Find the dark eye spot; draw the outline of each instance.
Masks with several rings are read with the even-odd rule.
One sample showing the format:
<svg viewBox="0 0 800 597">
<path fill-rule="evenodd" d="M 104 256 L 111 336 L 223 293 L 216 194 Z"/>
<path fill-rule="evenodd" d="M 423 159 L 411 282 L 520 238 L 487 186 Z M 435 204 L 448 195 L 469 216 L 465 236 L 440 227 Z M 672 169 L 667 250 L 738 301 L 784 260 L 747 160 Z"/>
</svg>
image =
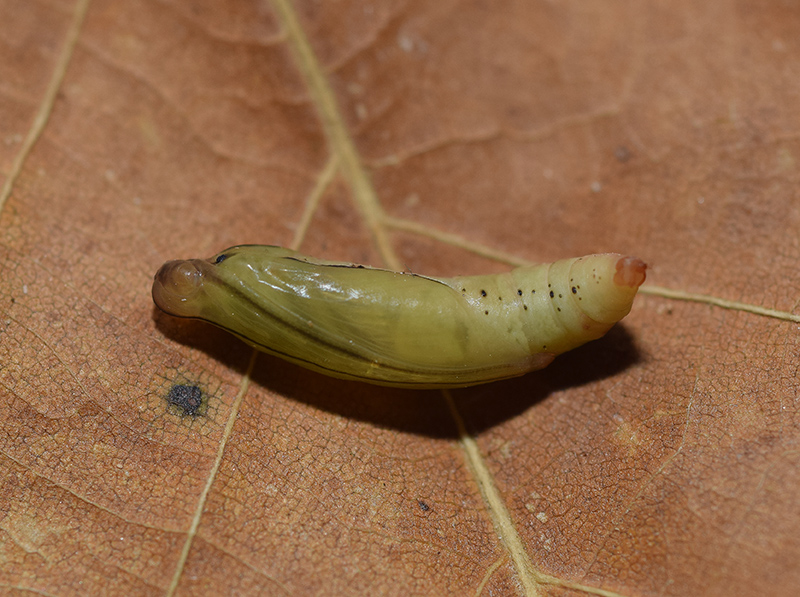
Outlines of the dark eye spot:
<svg viewBox="0 0 800 597">
<path fill-rule="evenodd" d="M 482 297 L 486 297 L 487 295 L 487 294 L 485 290 L 481 290 L 480 293 Z"/>
<path fill-rule="evenodd" d="M 577 290 L 576 287 L 573 286 L 572 289 L 571 288 L 573 294 L 577 294 Z"/>
<path fill-rule="evenodd" d="M 517 292 L 519 296 L 522 296 L 523 295 L 523 291 L 520 289 L 518 289 Z"/>
<path fill-rule="evenodd" d="M 487 314 L 488 316 L 489 312 L 487 309 L 484 313 L 485 313 L 486 316 Z"/>
<path fill-rule="evenodd" d="M 554 298 L 554 292 L 551 290 L 549 294 L 551 298 Z"/>
<path fill-rule="evenodd" d="M 198 386 L 186 385 L 175 385 L 170 389 L 167 398 L 168 403 L 179 408 L 186 415 L 194 417 L 198 415 L 203 403 L 203 395 L 202 391 Z"/>
<path fill-rule="evenodd" d="M 228 255 L 226 254 L 221 254 L 216 258 L 214 263 L 217 264 L 221 263 L 223 261 L 228 258 Z"/>
</svg>

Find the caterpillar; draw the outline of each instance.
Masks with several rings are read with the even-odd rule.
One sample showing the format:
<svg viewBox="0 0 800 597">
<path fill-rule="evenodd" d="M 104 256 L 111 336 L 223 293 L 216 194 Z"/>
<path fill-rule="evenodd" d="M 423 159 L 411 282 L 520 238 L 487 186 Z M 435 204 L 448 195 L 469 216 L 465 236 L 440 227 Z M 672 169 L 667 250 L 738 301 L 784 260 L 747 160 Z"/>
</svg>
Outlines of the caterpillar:
<svg viewBox="0 0 800 597">
<path fill-rule="evenodd" d="M 638 288 L 645 280 L 646 264 L 639 259 L 616 254 L 601 254 L 518 268 L 502 274 L 437 278 L 309 257 L 278 246 L 240 245 L 228 249 L 211 258 L 169 261 L 156 272 L 152 292 L 155 305 L 172 316 L 204 320 L 231 332 L 255 348 L 333 377 L 406 388 L 437 388 L 462 387 L 514 377 L 547 366 L 555 356 L 600 337 L 629 312 Z"/>
</svg>

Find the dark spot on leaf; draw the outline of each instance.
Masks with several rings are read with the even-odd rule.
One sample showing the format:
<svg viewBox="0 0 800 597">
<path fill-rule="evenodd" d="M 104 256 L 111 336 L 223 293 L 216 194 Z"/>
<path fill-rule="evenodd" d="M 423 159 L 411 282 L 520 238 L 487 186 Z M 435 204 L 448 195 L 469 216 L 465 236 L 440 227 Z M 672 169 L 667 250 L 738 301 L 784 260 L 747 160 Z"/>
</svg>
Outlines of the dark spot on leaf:
<svg viewBox="0 0 800 597">
<path fill-rule="evenodd" d="M 422 511 L 426 512 L 430 510 L 430 506 L 425 502 L 422 500 L 417 500 L 417 502 L 419 506 Z"/>
<path fill-rule="evenodd" d="M 217 264 L 221 263 L 223 261 L 228 258 L 228 255 L 226 254 L 221 254 L 216 258 L 214 263 Z"/>
<path fill-rule="evenodd" d="M 551 298 L 554 298 L 554 293 L 551 289 L 550 293 L 549 293 Z"/>
<path fill-rule="evenodd" d="M 482 297 L 486 297 L 487 295 L 487 294 L 485 290 L 481 290 L 480 293 Z"/>
<path fill-rule="evenodd" d="M 577 288 L 573 286 L 572 289 L 571 288 L 573 294 L 577 294 Z"/>
<path fill-rule="evenodd" d="M 519 296 L 522 296 L 523 295 L 523 291 L 520 289 L 518 289 L 517 292 Z"/>
<path fill-rule="evenodd" d="M 185 415 L 192 416 L 197 416 L 203 404 L 203 392 L 198 386 L 188 385 L 174 385 L 170 390 L 167 399 L 168 403 L 179 408 Z"/>
</svg>

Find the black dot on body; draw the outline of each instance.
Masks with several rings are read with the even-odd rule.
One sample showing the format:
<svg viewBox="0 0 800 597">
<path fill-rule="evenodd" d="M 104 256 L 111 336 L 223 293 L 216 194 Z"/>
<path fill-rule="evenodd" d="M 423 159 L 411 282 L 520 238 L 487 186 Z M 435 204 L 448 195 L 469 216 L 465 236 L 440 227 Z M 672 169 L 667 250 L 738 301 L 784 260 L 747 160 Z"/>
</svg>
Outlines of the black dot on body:
<svg viewBox="0 0 800 597">
<path fill-rule="evenodd" d="M 430 506 L 425 502 L 422 500 L 417 500 L 418 505 L 422 511 L 426 512 L 430 510 Z"/>
<path fill-rule="evenodd" d="M 577 288 L 573 286 L 571 289 L 571 290 L 573 294 L 577 294 Z"/>
<path fill-rule="evenodd" d="M 214 263 L 217 264 L 219 264 L 220 263 L 228 258 L 228 255 L 226 254 L 221 254 L 215 259 Z"/>
<path fill-rule="evenodd" d="M 549 293 L 551 298 L 554 298 L 554 293 L 551 289 L 550 293 Z"/>
</svg>

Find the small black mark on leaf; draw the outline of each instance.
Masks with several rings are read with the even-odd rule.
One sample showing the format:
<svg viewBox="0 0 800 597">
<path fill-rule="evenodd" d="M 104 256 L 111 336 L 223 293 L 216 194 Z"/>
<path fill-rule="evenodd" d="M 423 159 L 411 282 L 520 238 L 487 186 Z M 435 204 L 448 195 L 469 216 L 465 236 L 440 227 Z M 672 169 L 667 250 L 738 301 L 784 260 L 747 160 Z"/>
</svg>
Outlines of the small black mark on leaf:
<svg viewBox="0 0 800 597">
<path fill-rule="evenodd" d="M 167 399 L 168 403 L 179 408 L 184 415 L 195 417 L 200 414 L 200 410 L 203 404 L 203 392 L 198 386 L 188 385 L 174 385 L 170 390 Z"/>
<path fill-rule="evenodd" d="M 421 500 L 417 500 L 418 505 L 423 512 L 427 512 L 431 509 L 430 507 L 425 501 Z"/>
</svg>

